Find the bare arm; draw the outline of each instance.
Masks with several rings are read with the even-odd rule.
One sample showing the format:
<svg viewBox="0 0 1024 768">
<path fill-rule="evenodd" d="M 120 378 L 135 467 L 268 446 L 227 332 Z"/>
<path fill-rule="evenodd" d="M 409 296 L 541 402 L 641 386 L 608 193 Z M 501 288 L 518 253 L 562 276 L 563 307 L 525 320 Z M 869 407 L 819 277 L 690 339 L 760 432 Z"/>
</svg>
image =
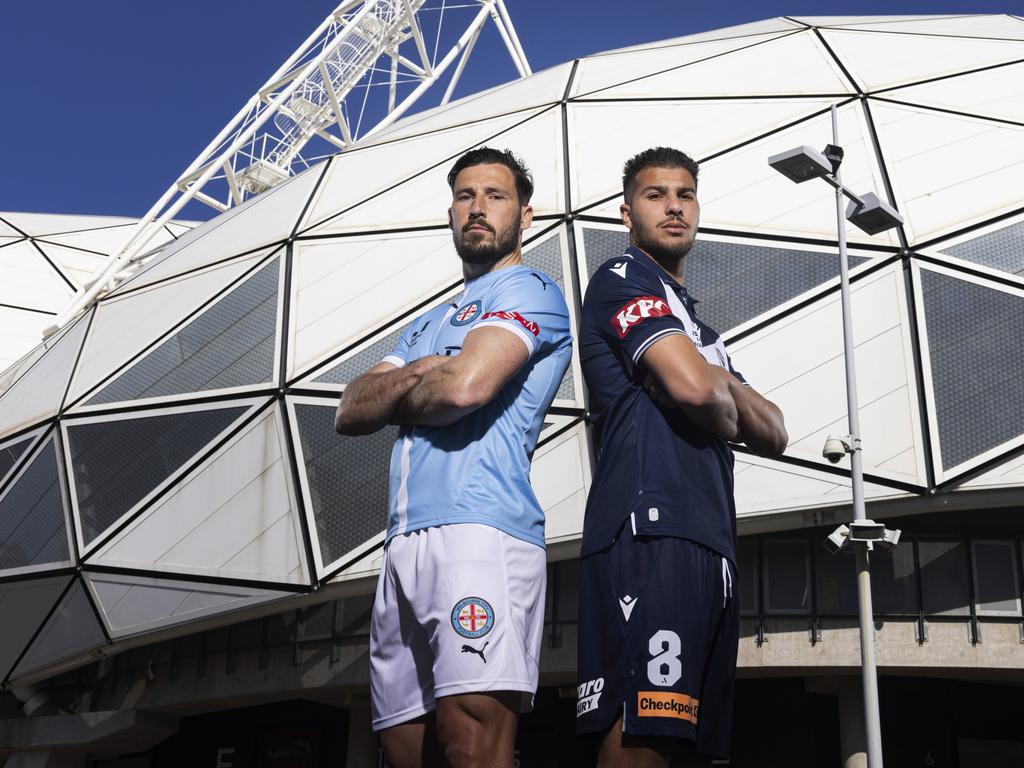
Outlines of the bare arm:
<svg viewBox="0 0 1024 768">
<path fill-rule="evenodd" d="M 431 370 L 402 397 L 393 418 L 393 423 L 435 426 L 447 426 L 490 401 L 529 358 L 529 353 L 522 340 L 506 329 L 491 326 L 475 329 L 467 335 L 461 352 L 446 363 Z"/>
<path fill-rule="evenodd" d="M 767 457 L 777 457 L 783 453 L 788 444 L 788 434 L 785 428 L 783 414 L 779 408 L 750 387 L 731 377 L 733 381 L 730 386 L 738 414 L 738 434 L 736 441 L 745 443 L 755 454 Z"/>
<path fill-rule="evenodd" d="M 335 429 L 340 435 L 364 435 L 376 432 L 392 421 L 396 408 L 401 400 L 424 376 L 428 371 L 451 360 L 445 357 L 429 356 L 399 368 L 386 361 L 378 364 L 347 385 L 336 412 Z"/>
<path fill-rule="evenodd" d="M 671 334 L 656 341 L 643 353 L 642 362 L 654 379 L 656 392 L 652 394 L 663 402 L 680 408 L 698 426 L 726 440 L 734 441 L 738 439 L 739 429 L 738 413 L 730 382 L 735 380 L 731 373 L 708 363 L 690 340 L 681 334 Z"/>
</svg>

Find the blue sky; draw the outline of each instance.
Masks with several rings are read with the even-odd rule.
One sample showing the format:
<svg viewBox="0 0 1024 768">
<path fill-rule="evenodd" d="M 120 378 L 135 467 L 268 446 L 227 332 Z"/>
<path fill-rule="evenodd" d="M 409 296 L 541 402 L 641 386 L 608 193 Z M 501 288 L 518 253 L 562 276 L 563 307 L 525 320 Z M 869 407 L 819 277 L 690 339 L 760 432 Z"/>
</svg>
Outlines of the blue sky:
<svg viewBox="0 0 1024 768">
<path fill-rule="evenodd" d="M 90 2 L 7 2 L 0 8 L 0 25 L 6 32 L 0 51 L 0 148 L 0 210 L 140 216 L 272 72 L 336 4 L 337 0 L 179 0 L 169 4 L 134 0 L 94 0 Z M 823 0 L 682 2 L 678 0 L 506 0 L 534 71 L 589 53 L 708 30 L 781 15 L 1023 13 L 1022 2 L 931 0 Z M 488 53 L 488 46 L 501 44 L 489 25 L 455 95 L 460 96 L 514 78 L 515 72 L 505 52 Z"/>
</svg>

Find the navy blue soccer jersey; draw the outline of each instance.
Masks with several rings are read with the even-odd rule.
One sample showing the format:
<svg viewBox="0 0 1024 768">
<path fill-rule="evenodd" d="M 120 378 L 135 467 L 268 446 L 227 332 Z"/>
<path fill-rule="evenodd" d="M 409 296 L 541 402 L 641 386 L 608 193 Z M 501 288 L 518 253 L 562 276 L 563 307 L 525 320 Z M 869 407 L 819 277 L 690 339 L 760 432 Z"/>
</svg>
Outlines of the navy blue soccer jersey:
<svg viewBox="0 0 1024 768">
<path fill-rule="evenodd" d="M 734 562 L 735 510 L 733 495 L 733 454 L 727 442 L 697 426 L 680 410 L 661 408 L 642 387 L 648 372 L 643 365 L 643 353 L 658 340 L 674 333 L 688 337 L 708 362 L 725 368 L 744 381 L 733 368 L 719 335 L 697 318 L 689 293 L 644 253 L 630 247 L 622 257 L 604 262 L 592 276 L 585 297 L 579 342 L 582 367 L 588 387 L 598 454 L 598 466 L 587 503 L 582 550 L 584 557 L 609 547 L 627 520 L 637 535 L 682 537 L 701 543 Z"/>
</svg>

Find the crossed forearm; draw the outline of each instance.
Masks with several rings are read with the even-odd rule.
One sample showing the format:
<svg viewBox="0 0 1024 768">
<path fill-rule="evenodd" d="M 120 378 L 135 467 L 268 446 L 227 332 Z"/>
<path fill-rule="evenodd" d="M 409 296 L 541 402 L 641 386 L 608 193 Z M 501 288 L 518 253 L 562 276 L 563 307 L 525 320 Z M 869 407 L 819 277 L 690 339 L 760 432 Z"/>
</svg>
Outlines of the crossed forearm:
<svg viewBox="0 0 1024 768">
<path fill-rule="evenodd" d="M 384 371 L 371 371 L 364 374 L 348 385 L 344 392 L 336 415 L 335 428 L 338 433 L 349 435 L 363 435 L 375 432 L 390 423 L 407 423 L 395 421 L 396 410 L 405 396 L 435 367 L 445 360 L 429 357 L 413 362 L 401 368 Z"/>
<path fill-rule="evenodd" d="M 784 423 L 783 415 L 779 408 L 751 388 L 734 379 L 730 386 L 732 397 L 736 405 L 738 422 L 738 433 L 735 440 L 744 443 L 756 454 L 768 457 L 777 457 L 783 453 L 788 443 L 788 436 Z"/>
</svg>

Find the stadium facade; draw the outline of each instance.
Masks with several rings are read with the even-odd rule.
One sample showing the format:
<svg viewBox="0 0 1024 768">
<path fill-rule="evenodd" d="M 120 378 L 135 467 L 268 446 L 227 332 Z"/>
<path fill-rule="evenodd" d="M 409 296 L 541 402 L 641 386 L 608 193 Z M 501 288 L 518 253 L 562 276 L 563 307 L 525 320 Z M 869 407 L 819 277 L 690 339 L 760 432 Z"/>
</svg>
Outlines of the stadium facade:
<svg viewBox="0 0 1024 768">
<path fill-rule="evenodd" d="M 677 145 L 701 161 L 702 233 L 689 261 L 688 283 L 704 320 L 723 333 L 738 370 L 785 411 L 792 443 L 779 461 L 736 452 L 743 619 L 734 765 L 836 766 L 859 753 L 859 656 L 853 559 L 827 554 L 819 542 L 851 513 L 849 468 L 821 458 L 825 436 L 846 431 L 834 200 L 826 184 L 792 185 L 767 165 L 770 154 L 830 141 L 830 106 L 837 103 L 845 185 L 886 198 L 905 217 L 901 228 L 873 236 L 848 228 L 868 514 L 904 531 L 897 550 L 872 559 L 885 753 L 891 765 L 1018 765 L 1024 745 L 1010 713 L 1024 675 L 1020 513 L 1024 494 L 1024 346 L 1024 21 L 1013 16 L 780 18 L 590 56 L 412 117 L 171 241 L 141 269 L 10 370 L 0 395 L 0 651 L 0 751 L 14 765 L 376 766 L 377 750 L 368 728 L 366 634 L 383 537 L 390 431 L 357 440 L 333 434 L 333 411 L 345 383 L 384 355 L 410 317 L 461 292 L 461 272 L 446 226 L 446 174 L 454 156 L 481 144 L 511 148 L 534 170 L 537 192 L 524 258 L 560 282 L 576 320 L 590 273 L 627 241 L 618 219 L 621 162 L 648 145 Z M 547 515 L 550 573 L 539 710 L 522 721 L 519 759 L 523 766 L 587 764 L 574 736 L 577 551 L 593 459 L 579 362 L 575 358 L 545 422 L 532 476 Z"/>
</svg>

